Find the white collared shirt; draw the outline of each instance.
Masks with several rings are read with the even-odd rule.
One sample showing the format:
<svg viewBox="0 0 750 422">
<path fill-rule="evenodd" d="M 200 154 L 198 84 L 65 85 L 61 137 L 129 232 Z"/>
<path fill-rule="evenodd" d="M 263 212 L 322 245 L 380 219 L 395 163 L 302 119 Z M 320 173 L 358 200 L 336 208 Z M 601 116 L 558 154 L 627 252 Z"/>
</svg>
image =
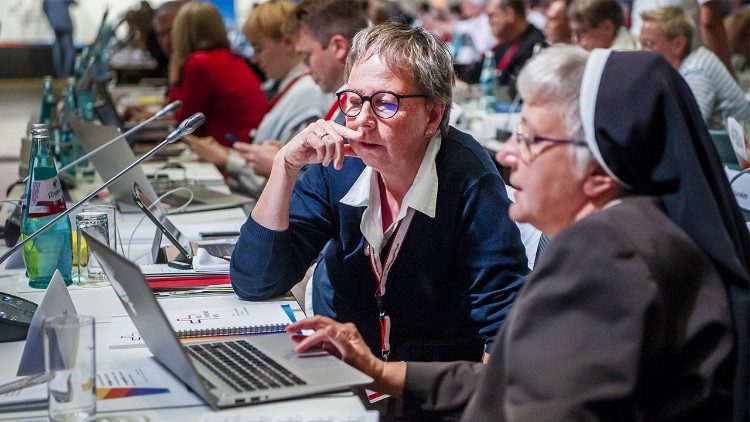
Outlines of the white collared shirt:
<svg viewBox="0 0 750 422">
<path fill-rule="evenodd" d="M 400 222 L 407 215 L 407 210 L 411 208 L 424 214 L 431 218 L 435 218 L 438 187 L 438 178 L 435 159 L 441 145 L 442 140 L 439 130 L 430 140 L 415 178 L 411 186 L 404 197 L 397 217 L 384 232 L 382 225 L 382 208 L 377 171 L 368 166 L 363 171 L 348 192 L 339 202 L 355 207 L 367 206 L 363 214 L 360 229 L 368 243 L 380 253 Z"/>
</svg>

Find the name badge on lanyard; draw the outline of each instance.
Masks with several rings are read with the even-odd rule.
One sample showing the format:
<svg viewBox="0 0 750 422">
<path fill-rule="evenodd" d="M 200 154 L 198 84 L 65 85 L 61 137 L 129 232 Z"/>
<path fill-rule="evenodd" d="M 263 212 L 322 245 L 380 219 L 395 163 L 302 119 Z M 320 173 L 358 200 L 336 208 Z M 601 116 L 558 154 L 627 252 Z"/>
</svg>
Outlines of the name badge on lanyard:
<svg viewBox="0 0 750 422">
<path fill-rule="evenodd" d="M 390 351 L 390 343 L 389 343 L 391 324 L 391 319 L 387 314 L 384 307 L 383 298 L 386 292 L 386 283 L 389 272 L 400 250 L 413 218 L 415 212 L 413 208 L 409 208 L 406 215 L 397 226 L 389 252 L 384 261 L 381 262 L 380 253 L 377 251 L 368 243 L 365 251 L 370 258 L 371 268 L 378 284 L 375 293 L 378 309 L 381 334 L 381 350 L 383 359 L 387 362 Z"/>
</svg>

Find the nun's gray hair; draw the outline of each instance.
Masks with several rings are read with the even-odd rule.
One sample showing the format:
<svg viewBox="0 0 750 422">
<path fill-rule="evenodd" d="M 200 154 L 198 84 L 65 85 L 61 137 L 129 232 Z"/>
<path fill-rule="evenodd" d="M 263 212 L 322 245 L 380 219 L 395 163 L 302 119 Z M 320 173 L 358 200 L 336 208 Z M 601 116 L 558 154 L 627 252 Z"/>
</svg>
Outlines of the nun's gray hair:
<svg viewBox="0 0 750 422">
<path fill-rule="evenodd" d="M 575 140 L 584 140 L 584 133 L 581 119 L 579 99 L 582 79 L 588 56 L 588 52 L 576 46 L 566 45 L 556 45 L 545 49 L 527 63 L 519 74 L 517 88 L 520 95 L 524 102 L 550 106 L 557 110 L 564 122 L 568 139 Z M 593 158 L 587 147 L 570 145 L 569 150 L 572 154 L 578 173 L 582 173 Z"/>
</svg>

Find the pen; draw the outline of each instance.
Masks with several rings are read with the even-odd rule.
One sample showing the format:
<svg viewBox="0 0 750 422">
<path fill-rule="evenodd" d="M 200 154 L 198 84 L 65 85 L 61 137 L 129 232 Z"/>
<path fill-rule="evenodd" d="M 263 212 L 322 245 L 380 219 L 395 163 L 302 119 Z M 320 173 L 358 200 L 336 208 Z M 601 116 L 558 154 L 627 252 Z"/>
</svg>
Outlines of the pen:
<svg viewBox="0 0 750 422">
<path fill-rule="evenodd" d="M 0 395 L 9 393 L 17 390 L 47 382 L 55 376 L 54 371 L 49 373 L 43 373 L 31 375 L 5 384 L 0 385 Z"/>
</svg>

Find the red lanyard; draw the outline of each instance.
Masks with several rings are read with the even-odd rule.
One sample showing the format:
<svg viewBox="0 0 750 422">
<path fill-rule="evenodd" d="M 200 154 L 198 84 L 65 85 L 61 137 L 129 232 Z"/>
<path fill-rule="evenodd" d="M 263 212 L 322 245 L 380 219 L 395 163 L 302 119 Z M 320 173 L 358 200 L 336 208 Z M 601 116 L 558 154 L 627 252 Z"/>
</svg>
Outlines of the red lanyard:
<svg viewBox="0 0 750 422">
<path fill-rule="evenodd" d="M 330 121 L 334 120 L 334 115 L 335 117 L 337 110 L 338 112 L 338 100 L 337 98 L 326 114 L 324 119 Z"/>
<path fill-rule="evenodd" d="M 505 53 L 497 64 L 497 67 L 501 72 L 505 70 L 513 57 L 516 53 L 520 46 L 520 44 L 517 40 L 508 47 Z"/>
<path fill-rule="evenodd" d="M 389 272 L 400 250 L 409 228 L 415 212 L 413 208 L 409 208 L 406 215 L 398 225 L 388 254 L 384 262 L 381 262 L 380 252 L 376 251 L 368 242 L 365 252 L 370 257 L 371 268 L 378 284 L 375 294 L 378 308 L 380 329 L 381 329 L 381 350 L 383 359 L 387 361 L 390 353 L 390 345 L 389 341 L 390 337 L 391 321 L 390 317 L 386 314 L 382 298 L 386 292 L 386 283 Z"/>
<path fill-rule="evenodd" d="M 283 90 L 275 95 L 270 101 L 268 109 L 271 110 L 276 104 L 291 88 L 295 84 L 303 77 L 308 75 L 310 73 L 306 72 L 297 76 L 286 85 Z"/>
</svg>

